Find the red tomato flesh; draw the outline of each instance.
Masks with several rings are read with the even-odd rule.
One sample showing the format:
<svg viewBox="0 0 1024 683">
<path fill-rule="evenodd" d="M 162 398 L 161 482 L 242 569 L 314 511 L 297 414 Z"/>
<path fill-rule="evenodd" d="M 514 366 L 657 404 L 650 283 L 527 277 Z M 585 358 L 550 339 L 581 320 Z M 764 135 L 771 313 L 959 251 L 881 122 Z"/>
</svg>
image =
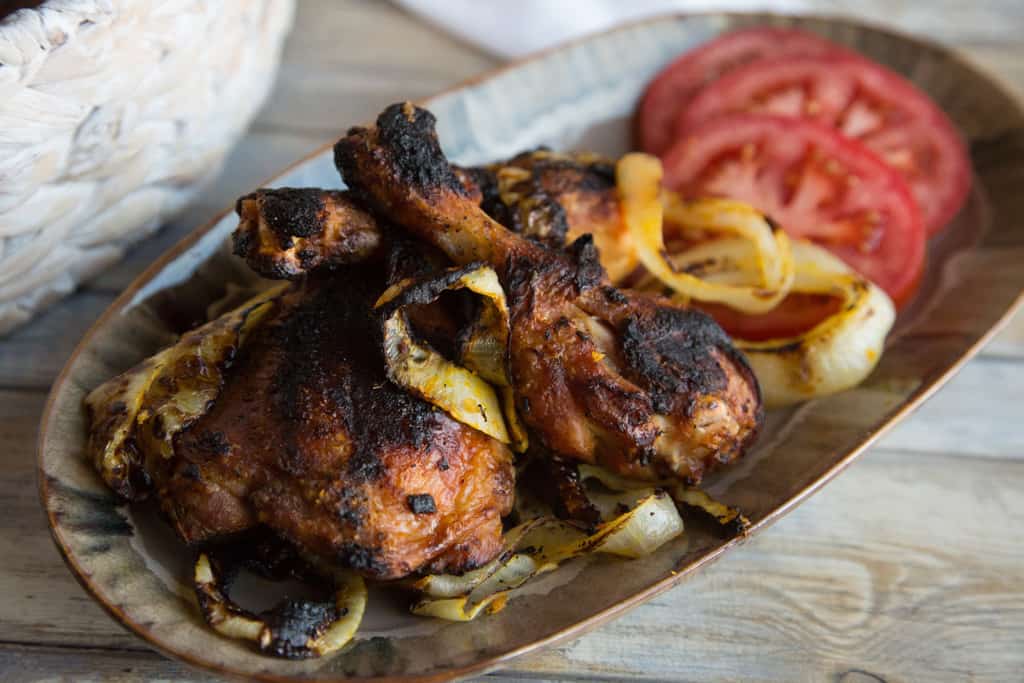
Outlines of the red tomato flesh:
<svg viewBox="0 0 1024 683">
<path fill-rule="evenodd" d="M 839 298 L 816 294 L 794 293 L 789 295 L 775 308 L 765 314 L 746 314 L 724 305 L 694 302 L 694 305 L 712 316 L 727 333 L 736 338 L 751 341 L 762 341 L 794 337 L 806 332 L 840 310 L 841 302 Z"/>
<path fill-rule="evenodd" d="M 793 236 L 809 239 L 829 249 L 850 266 L 885 290 L 899 307 L 910 298 L 920 278 L 925 259 L 925 233 L 920 213 L 902 177 L 859 143 L 844 138 L 833 129 L 805 120 L 759 114 L 728 114 L 688 130 L 663 157 L 666 186 L 688 197 L 719 196 L 745 201 L 760 210 Z"/>
<path fill-rule="evenodd" d="M 661 154 L 672 144 L 677 117 L 688 102 L 703 86 L 734 68 L 767 56 L 824 54 L 841 48 L 815 35 L 792 29 L 763 27 L 735 31 L 722 36 L 682 55 L 661 71 L 648 86 L 638 106 L 634 122 L 638 148 L 652 154 Z"/>
<path fill-rule="evenodd" d="M 696 94 L 677 118 L 676 134 L 684 135 L 703 123 L 732 112 L 757 112 L 808 119 L 833 127 L 845 136 L 858 140 L 903 175 L 921 211 L 928 235 L 940 231 L 957 213 L 965 200 L 970 187 L 970 166 L 964 145 L 954 126 L 945 115 L 925 94 L 900 76 L 866 59 L 846 54 L 832 54 L 813 57 L 789 57 L 760 60 L 734 69 Z"/>
</svg>

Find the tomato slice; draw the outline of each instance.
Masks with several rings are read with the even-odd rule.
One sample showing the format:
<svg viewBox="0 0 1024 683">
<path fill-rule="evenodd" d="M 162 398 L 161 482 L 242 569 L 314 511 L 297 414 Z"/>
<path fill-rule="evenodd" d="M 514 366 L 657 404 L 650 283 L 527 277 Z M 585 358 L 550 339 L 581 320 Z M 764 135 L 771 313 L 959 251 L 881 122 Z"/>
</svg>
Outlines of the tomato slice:
<svg viewBox="0 0 1024 683">
<path fill-rule="evenodd" d="M 689 130 L 664 156 L 664 184 L 688 197 L 719 196 L 746 201 L 766 214 L 792 235 L 819 243 L 887 292 L 898 306 L 909 300 L 924 267 L 925 235 L 920 213 L 902 177 L 862 145 L 839 134 L 835 130 L 806 120 L 761 114 L 727 114 Z"/>
<path fill-rule="evenodd" d="M 861 142 L 902 174 L 920 208 L 928 234 L 934 234 L 948 224 L 965 201 L 970 185 L 970 166 L 964 145 L 954 126 L 945 115 L 926 95 L 905 79 L 879 65 L 858 56 L 832 54 L 816 57 L 790 57 L 758 61 L 735 69 L 697 94 L 677 119 L 677 133 L 682 134 L 704 122 L 729 112 L 756 112 L 808 118 L 835 128 L 845 135 Z"/>
<path fill-rule="evenodd" d="M 839 311 L 842 302 L 839 298 L 818 294 L 790 293 L 777 307 L 766 313 L 754 315 L 743 313 L 725 305 L 693 302 L 693 305 L 711 315 L 727 333 L 736 338 L 751 341 L 763 341 L 795 337 L 808 331 L 818 324 Z"/>
<path fill-rule="evenodd" d="M 648 86 L 638 106 L 634 122 L 637 145 L 641 150 L 654 154 L 662 154 L 673 142 L 676 119 L 687 103 L 704 85 L 736 67 L 767 56 L 822 54 L 841 49 L 821 37 L 794 29 L 759 27 L 728 33 L 682 55 L 661 71 Z"/>
</svg>

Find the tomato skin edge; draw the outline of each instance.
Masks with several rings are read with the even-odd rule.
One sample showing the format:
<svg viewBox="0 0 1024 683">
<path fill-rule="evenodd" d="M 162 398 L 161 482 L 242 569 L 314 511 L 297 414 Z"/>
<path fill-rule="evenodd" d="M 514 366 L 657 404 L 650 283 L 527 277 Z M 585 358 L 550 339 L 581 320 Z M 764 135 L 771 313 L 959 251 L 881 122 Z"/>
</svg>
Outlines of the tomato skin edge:
<svg viewBox="0 0 1024 683">
<path fill-rule="evenodd" d="M 947 172 L 936 179 L 931 197 L 920 197 L 912 189 L 911 196 L 919 205 L 928 236 L 934 236 L 947 227 L 965 203 L 972 184 L 970 159 L 963 136 L 944 111 L 921 89 L 901 74 L 860 54 L 839 48 L 835 51 L 813 55 L 788 55 L 763 57 L 738 66 L 701 88 L 677 114 L 674 121 L 673 134 L 677 139 L 707 121 L 733 112 L 728 109 L 716 110 L 714 103 L 718 100 L 720 108 L 736 97 L 735 88 L 749 88 L 763 78 L 757 74 L 777 74 L 792 66 L 802 73 L 800 63 L 813 74 L 822 69 L 844 75 L 857 89 L 866 88 L 868 92 L 887 92 L 893 100 L 903 104 L 907 114 L 918 122 L 918 129 L 933 131 L 929 139 L 948 162 Z M 800 81 L 809 75 L 804 73 Z"/>
<path fill-rule="evenodd" d="M 770 50 L 777 54 L 809 54 L 822 54 L 828 52 L 852 55 L 857 54 L 815 33 L 795 28 L 766 26 L 762 25 L 734 30 L 719 35 L 682 53 L 663 66 L 646 84 L 636 106 L 631 126 L 635 148 L 657 155 L 664 153 L 673 142 L 672 123 L 686 102 L 677 102 L 679 91 L 690 91 L 690 96 L 735 67 L 728 65 L 727 56 L 746 55 L 740 60 L 740 64 L 763 57 Z M 659 110 L 669 105 L 673 111 L 666 114 Z M 694 78 L 701 71 L 705 72 L 703 80 Z M 665 121 L 668 125 L 653 125 Z M 708 78 L 708 72 L 715 72 Z"/>
</svg>

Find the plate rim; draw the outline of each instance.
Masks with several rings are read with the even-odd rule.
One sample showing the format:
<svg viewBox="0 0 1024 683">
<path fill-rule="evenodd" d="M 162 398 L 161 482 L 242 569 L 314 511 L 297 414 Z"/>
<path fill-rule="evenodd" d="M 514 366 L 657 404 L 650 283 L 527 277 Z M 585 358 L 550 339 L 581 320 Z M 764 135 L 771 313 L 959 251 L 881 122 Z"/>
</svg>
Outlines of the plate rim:
<svg viewBox="0 0 1024 683">
<path fill-rule="evenodd" d="M 880 425 L 833 463 L 831 467 L 746 530 L 645 589 L 548 636 L 459 667 L 438 670 L 428 673 L 362 677 L 281 676 L 273 673 L 246 671 L 195 657 L 153 636 L 149 628 L 130 619 L 120 607 L 108 601 L 77 561 L 72 551 L 60 536 L 48 476 L 44 470 L 44 457 L 54 418 L 57 395 L 68 381 L 72 367 L 97 333 L 129 304 L 139 290 L 235 210 L 231 204 L 188 233 L 139 273 L 87 329 L 52 384 L 41 415 L 36 442 L 36 474 L 39 497 L 52 541 L 69 570 L 88 595 L 114 620 L 158 652 L 196 669 L 240 680 L 255 680 L 270 683 L 336 683 L 342 680 L 358 683 L 437 683 L 486 673 L 524 654 L 579 637 L 645 603 L 677 585 L 757 533 L 767 529 L 829 483 L 891 429 L 931 397 L 965 366 L 1008 322 L 1024 305 L 1024 288 L 984 333 L 961 353 L 951 365 L 915 389 L 905 401 L 885 415 Z M 502 74 L 604 36 L 651 24 L 720 17 L 729 21 L 749 19 L 760 20 L 772 25 L 792 21 L 819 21 L 877 33 L 938 54 L 967 68 L 1012 102 L 1024 117 L 1024 94 L 1000 75 L 994 74 L 963 53 L 944 44 L 876 21 L 828 12 L 792 13 L 761 11 L 706 11 L 661 13 L 586 34 L 531 53 L 465 79 L 414 102 L 427 107 L 433 100 L 496 78 Z M 336 142 L 331 140 L 264 179 L 256 188 L 266 186 L 294 169 L 328 152 Z"/>
</svg>

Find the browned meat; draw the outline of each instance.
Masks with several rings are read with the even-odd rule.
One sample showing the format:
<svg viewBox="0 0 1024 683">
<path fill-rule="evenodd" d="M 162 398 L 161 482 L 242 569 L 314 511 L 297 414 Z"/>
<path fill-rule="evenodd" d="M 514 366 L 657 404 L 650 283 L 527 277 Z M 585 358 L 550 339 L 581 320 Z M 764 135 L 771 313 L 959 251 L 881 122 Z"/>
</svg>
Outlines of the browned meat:
<svg viewBox="0 0 1024 683">
<path fill-rule="evenodd" d="M 600 512 L 588 496 L 576 465 L 545 454 L 545 457 L 535 457 L 522 472 L 521 477 L 528 490 L 549 506 L 558 518 L 577 521 L 592 527 L 601 522 Z"/>
<path fill-rule="evenodd" d="M 631 248 L 631 238 L 620 215 L 612 163 L 591 154 L 557 154 L 546 149 L 520 154 L 506 161 L 475 168 L 451 167 L 474 201 L 503 226 L 554 247 L 567 244 L 586 233 L 592 233 L 604 265 L 613 281 L 618 282 L 637 269 L 638 262 Z M 271 279 L 292 279 L 318 269 L 329 269 L 360 261 L 380 253 L 385 230 L 349 193 L 314 188 L 261 190 L 241 198 L 235 208 L 241 220 L 233 235 L 234 249 L 258 274 Z"/>
<path fill-rule="evenodd" d="M 613 282 L 618 282 L 635 270 L 638 265 L 628 230 L 621 218 L 612 161 L 587 153 L 560 154 L 543 149 L 520 154 L 506 161 L 470 170 L 470 176 L 481 189 L 481 207 L 498 222 L 515 231 L 553 247 L 568 244 L 584 234 L 591 233 L 601 256 L 601 261 Z"/>
<path fill-rule="evenodd" d="M 335 146 L 335 162 L 349 186 L 385 217 L 443 250 L 455 263 L 488 262 L 499 272 L 512 312 L 510 360 L 513 382 L 522 416 L 554 453 L 582 461 L 600 463 L 623 475 L 652 478 L 670 474 L 695 482 L 715 463 L 732 461 L 752 440 L 762 420 L 761 396 L 752 372 L 718 326 L 706 315 L 643 295 L 623 292 L 610 285 L 589 235 L 579 238 L 566 250 L 551 249 L 509 231 L 486 214 L 446 160 L 436 137 L 434 116 L 408 103 L 389 106 L 378 118 L 375 128 L 355 128 Z"/>
<path fill-rule="evenodd" d="M 263 524 L 307 552 L 375 578 L 394 579 L 421 569 L 459 572 L 487 562 L 501 549 L 502 516 L 512 509 L 514 475 L 508 448 L 395 386 L 386 380 L 378 319 L 371 306 L 385 285 L 382 266 L 376 262 L 294 285 L 277 297 L 261 322 L 251 331 L 225 375 L 224 384 L 212 406 L 174 438 L 173 451 L 165 455 L 145 453 L 145 474 L 173 528 L 188 543 L 202 543 Z M 91 406 L 95 420 L 106 414 L 94 401 Z"/>
<path fill-rule="evenodd" d="M 262 189 L 240 198 L 235 206 L 240 220 L 232 236 L 234 253 L 244 258 L 253 270 L 269 279 L 292 279 L 321 268 L 329 268 L 362 261 L 379 251 L 383 241 L 382 230 L 375 218 L 355 203 L 349 193 L 315 188 L 281 188 L 277 189 Z"/>
</svg>

